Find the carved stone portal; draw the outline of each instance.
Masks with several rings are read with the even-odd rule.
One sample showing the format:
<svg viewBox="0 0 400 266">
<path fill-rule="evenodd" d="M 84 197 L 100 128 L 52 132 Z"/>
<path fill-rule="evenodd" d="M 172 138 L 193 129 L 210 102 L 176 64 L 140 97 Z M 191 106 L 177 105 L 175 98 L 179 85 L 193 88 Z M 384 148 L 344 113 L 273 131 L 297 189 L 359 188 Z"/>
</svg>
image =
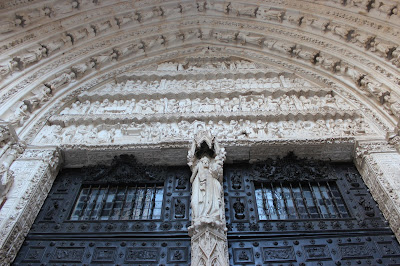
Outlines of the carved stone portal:
<svg viewBox="0 0 400 266">
<path fill-rule="evenodd" d="M 223 173 L 223 164 L 226 154 L 225 149 L 220 147 L 216 139 L 207 132 L 199 129 L 188 153 L 188 164 L 193 172 L 190 180 L 192 187 L 191 205 L 192 211 L 192 223 L 188 230 L 191 237 L 192 259 L 192 265 L 211 265 L 216 266 L 221 265 L 229 265 L 229 260 L 227 242 L 227 233 L 222 185 Z"/>
</svg>

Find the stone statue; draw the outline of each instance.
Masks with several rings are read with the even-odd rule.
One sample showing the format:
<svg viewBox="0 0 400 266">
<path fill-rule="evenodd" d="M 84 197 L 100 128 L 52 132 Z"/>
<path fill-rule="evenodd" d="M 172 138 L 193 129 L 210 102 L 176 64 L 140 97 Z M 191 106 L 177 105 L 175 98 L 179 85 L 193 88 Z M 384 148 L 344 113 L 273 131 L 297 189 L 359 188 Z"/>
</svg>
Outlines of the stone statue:
<svg viewBox="0 0 400 266">
<path fill-rule="evenodd" d="M 22 126 L 28 118 L 29 117 L 28 113 L 27 115 L 28 107 L 26 104 L 20 103 L 20 105 L 19 105 L 11 116 L 9 120 L 12 125 L 16 127 Z"/>
<path fill-rule="evenodd" d="M 219 222 L 221 219 L 221 180 L 218 179 L 218 175 L 214 173 L 215 167 L 212 163 L 210 158 L 204 155 L 199 161 L 194 168 L 190 181 L 192 184 L 192 199 L 191 203 L 193 220 L 197 220 L 210 222 L 214 221 Z"/>
<path fill-rule="evenodd" d="M 16 61 L 12 60 L 7 63 L 3 64 L 0 65 L 0 79 L 3 76 L 5 76 L 13 72 L 14 72 L 14 70 L 18 68 L 18 63 Z"/>
<path fill-rule="evenodd" d="M 52 90 L 56 90 L 61 87 L 71 82 L 76 78 L 76 74 L 73 72 L 66 72 L 68 73 L 63 73 L 61 74 L 57 77 L 56 78 L 45 83 L 45 86 L 49 87 Z"/>
<path fill-rule="evenodd" d="M 15 21 L 5 20 L 4 21 L 0 21 L 0 33 L 7 33 L 13 31 L 16 27 L 16 23 Z"/>
<path fill-rule="evenodd" d="M 19 56 L 18 56 L 13 60 L 19 62 L 20 67 L 18 68 L 23 69 L 29 65 L 33 64 L 39 61 L 45 56 L 46 56 L 47 49 L 46 48 L 39 45 L 38 45 L 34 47 L 26 51 L 28 51 L 28 52 Z"/>
<path fill-rule="evenodd" d="M 23 142 L 19 142 L 17 137 L 13 137 L 15 138 L 10 138 L 9 145 L 6 146 L 3 154 L 1 155 L 0 159 L 0 202 L 2 202 L 6 196 L 12 185 L 14 180 L 14 173 L 10 168 L 12 164 L 19 155 L 22 154 L 26 147 L 26 144 Z"/>
<path fill-rule="evenodd" d="M 203 223 L 210 224 L 215 224 L 219 227 L 225 227 L 223 213 L 224 209 L 222 195 L 222 179 L 223 163 L 225 156 L 225 152 L 224 148 L 220 148 L 214 137 L 213 139 L 210 134 L 202 130 L 199 130 L 193 143 L 188 155 L 189 163 L 188 163 L 192 170 L 192 174 L 190 181 L 192 184 L 192 197 L 191 201 L 192 213 L 192 220 L 195 227 Z M 207 145 L 215 150 L 208 149 L 208 151 L 199 156 L 206 144 Z"/>
<path fill-rule="evenodd" d="M 225 149 L 220 147 L 216 139 L 207 131 L 200 129 L 195 136 L 192 146 L 188 153 L 188 164 L 191 168 L 192 174 L 190 181 L 192 184 L 192 195 L 191 199 L 192 217 L 192 225 L 188 228 L 189 234 L 192 238 L 192 259 L 193 265 L 228 265 L 229 255 L 228 257 L 226 226 L 222 185 L 222 180 L 223 164 L 226 154 Z M 206 254 L 199 254 L 193 251 L 198 249 L 209 250 L 210 238 L 213 238 L 213 251 Z M 218 258 L 217 262 L 214 258 Z"/>
<path fill-rule="evenodd" d="M 285 12 L 281 10 L 273 10 L 269 8 L 262 8 L 264 7 L 257 9 L 256 16 L 259 18 L 266 20 L 275 20 L 281 22 L 282 22 Z"/>
</svg>

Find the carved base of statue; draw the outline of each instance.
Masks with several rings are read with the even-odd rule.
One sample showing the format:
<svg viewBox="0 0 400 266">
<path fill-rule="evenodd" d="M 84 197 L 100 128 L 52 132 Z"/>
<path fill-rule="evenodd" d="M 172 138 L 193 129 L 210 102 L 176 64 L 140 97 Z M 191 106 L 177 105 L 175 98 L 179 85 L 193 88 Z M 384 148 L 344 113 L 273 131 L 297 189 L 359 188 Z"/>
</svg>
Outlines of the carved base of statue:
<svg viewBox="0 0 400 266">
<path fill-rule="evenodd" d="M 218 229 L 215 229 L 207 225 L 202 226 L 197 228 L 194 235 L 191 235 L 191 248 L 192 250 L 191 265 L 212 266 L 224 266 L 229 265 L 229 260 L 227 239 L 226 232 Z"/>
</svg>

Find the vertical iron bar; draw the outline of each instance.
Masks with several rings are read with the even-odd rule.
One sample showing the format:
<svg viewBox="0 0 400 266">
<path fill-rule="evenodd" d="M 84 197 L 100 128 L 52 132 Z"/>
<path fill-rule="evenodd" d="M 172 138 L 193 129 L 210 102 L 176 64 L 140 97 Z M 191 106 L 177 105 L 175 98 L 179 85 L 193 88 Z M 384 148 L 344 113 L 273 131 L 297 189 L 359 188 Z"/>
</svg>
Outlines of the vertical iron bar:
<svg viewBox="0 0 400 266">
<path fill-rule="evenodd" d="M 154 189 L 153 194 L 151 207 L 150 214 L 148 218 L 148 219 L 152 219 L 153 215 L 153 213 L 155 206 L 155 200 L 156 196 L 157 188 L 156 184 L 154 184 Z"/>
<path fill-rule="evenodd" d="M 294 207 L 296 211 L 297 217 L 298 218 L 300 219 L 301 218 L 299 213 L 297 205 L 295 195 L 294 197 L 292 185 L 293 184 L 289 183 L 290 187 L 290 191 L 292 198 L 292 202 L 293 200 Z"/>
<path fill-rule="evenodd" d="M 329 196 L 330 194 L 331 200 L 336 210 L 339 217 L 341 218 L 343 217 L 338 207 L 336 202 L 336 198 L 334 196 L 330 186 L 329 181 L 326 181 L 327 186 L 328 190 L 328 191 Z"/>
<path fill-rule="evenodd" d="M 93 201 L 93 206 L 89 213 L 88 219 L 86 220 L 90 220 L 90 219 L 93 213 L 96 206 L 97 201 L 100 193 L 101 187 L 99 184 L 98 189 L 98 190 L 94 200 Z"/>
<path fill-rule="evenodd" d="M 86 201 L 85 201 L 81 211 L 80 217 L 78 217 L 78 220 L 82 220 L 84 213 L 84 212 L 86 209 L 88 205 L 88 200 L 89 202 L 91 191 L 92 191 L 92 187 L 90 184 L 88 191 L 88 193 L 86 197 Z"/>
<path fill-rule="evenodd" d="M 318 214 L 320 218 L 324 218 L 319 206 L 318 202 L 316 200 L 316 196 L 314 192 L 314 189 L 312 187 L 311 182 L 308 182 L 308 185 L 312 194 L 313 200 L 314 203 L 317 210 Z"/>
<path fill-rule="evenodd" d="M 114 211 L 115 200 L 116 200 L 118 192 L 119 187 L 117 184 L 116 188 L 115 195 L 112 202 L 110 215 L 108 220 L 110 220 L 110 218 L 112 218 Z"/>
<path fill-rule="evenodd" d="M 280 218 L 279 210 L 277 204 L 277 200 L 275 196 L 273 185 L 272 181 L 270 184 L 271 186 L 271 192 L 273 199 L 273 204 L 278 217 L 279 220 Z"/>
<path fill-rule="evenodd" d="M 147 185 L 145 185 L 144 192 L 142 199 L 141 209 L 139 217 L 139 219 L 142 219 L 142 217 L 144 209 L 146 199 L 147 193 Z"/>
<path fill-rule="evenodd" d="M 124 198 L 122 204 L 119 216 L 119 220 L 121 220 L 122 212 L 123 214 L 124 207 L 126 203 L 127 193 L 128 195 L 127 191 L 128 189 L 128 185 L 126 185 L 124 194 Z"/>
<path fill-rule="evenodd" d="M 266 202 L 267 204 L 267 201 L 265 193 L 265 189 L 263 183 L 261 183 L 261 187 L 262 199 L 264 211 L 265 212 L 268 219 L 269 221 L 270 217 L 270 213 L 269 208 L 268 209 Z"/>
<path fill-rule="evenodd" d="M 287 202 L 284 192 L 282 184 L 282 182 L 279 182 L 281 190 L 281 194 L 283 198 L 286 212 L 288 219 L 290 218 L 289 215 L 290 217 L 289 210 L 287 204 Z"/>
<path fill-rule="evenodd" d="M 303 190 L 301 184 L 301 182 L 299 182 L 300 193 L 301 193 L 302 198 L 305 209 L 310 219 L 311 218 L 310 211 L 309 213 L 308 206 L 306 200 L 304 196 Z"/>
<path fill-rule="evenodd" d="M 132 199 L 132 205 L 131 210 L 132 208 L 131 214 L 130 216 L 132 220 L 135 218 L 134 216 L 136 204 L 137 202 L 137 193 L 138 187 L 136 183 L 135 187 L 135 191 L 134 195 Z"/>
<path fill-rule="evenodd" d="M 103 212 L 103 211 L 108 195 L 109 191 L 109 187 L 111 186 L 107 185 L 107 188 L 104 194 L 102 199 L 102 203 L 100 209 L 100 213 L 99 218 L 100 220 Z"/>
<path fill-rule="evenodd" d="M 327 210 L 329 217 L 330 219 L 331 217 L 332 216 L 328 206 L 326 202 L 326 200 L 322 192 L 319 182 L 317 182 L 318 187 L 322 198 L 325 206 Z"/>
</svg>

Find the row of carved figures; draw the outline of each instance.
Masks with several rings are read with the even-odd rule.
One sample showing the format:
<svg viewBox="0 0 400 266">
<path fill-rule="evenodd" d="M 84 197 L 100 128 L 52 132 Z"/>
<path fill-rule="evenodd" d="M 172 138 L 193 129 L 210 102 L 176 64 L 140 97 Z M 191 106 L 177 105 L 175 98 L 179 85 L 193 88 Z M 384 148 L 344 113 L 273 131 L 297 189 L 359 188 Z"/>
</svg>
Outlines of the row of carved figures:
<svg viewBox="0 0 400 266">
<path fill-rule="evenodd" d="M 287 78 L 283 76 L 278 77 L 268 78 L 252 78 L 244 79 L 240 78 L 236 79 L 230 79 L 226 78 L 222 79 L 196 80 L 189 79 L 181 80 L 169 80 L 163 79 L 160 81 L 156 80 L 152 81 L 130 80 L 124 83 L 112 84 L 108 84 L 97 91 L 99 92 L 108 92 L 112 93 L 119 92 L 142 91 L 182 90 L 183 91 L 187 89 L 204 90 L 221 90 L 225 91 L 236 90 L 265 89 L 276 89 L 284 87 L 311 87 L 311 84 L 304 80 L 297 78 Z"/>
<path fill-rule="evenodd" d="M 260 41 L 255 42 L 261 44 L 269 49 L 275 50 L 320 66 L 336 73 L 341 73 L 351 78 L 360 89 L 368 96 L 375 96 L 380 101 L 381 96 L 387 92 L 380 83 L 376 81 L 369 75 L 364 73 L 344 62 L 340 59 L 327 55 L 320 51 L 302 47 L 293 43 L 268 39 L 261 35 L 255 35 L 253 36 L 247 35 L 254 43 L 254 38 Z M 114 60 L 118 60 L 121 56 L 125 56 L 156 47 L 164 46 L 167 37 L 163 35 L 144 41 L 140 41 L 135 44 L 130 44 L 126 47 L 114 48 L 109 52 L 93 56 L 88 62 L 84 62 L 77 64 L 66 70 L 55 78 L 44 83 L 44 84 L 54 90 L 58 89 L 63 86 L 82 76 L 91 69 L 99 67 Z M 213 35 L 218 40 L 222 42 L 234 42 L 239 34 L 234 31 L 214 31 L 208 28 L 207 39 Z M 43 48 L 38 47 L 35 51 L 35 54 L 43 53 Z M 34 55 L 30 55 L 26 58 L 34 58 Z M 202 32 L 199 28 L 198 32 Z M 258 86 L 262 86 L 260 83 Z M 397 78 L 395 81 L 398 82 Z"/>
<path fill-rule="evenodd" d="M 283 9 L 274 9 L 228 2 L 220 3 L 205 2 L 203 3 L 192 3 L 180 4 L 175 7 L 158 7 L 145 11 L 136 11 L 129 14 L 103 20 L 99 22 L 93 22 L 88 26 L 68 31 L 55 38 L 37 44 L 27 49 L 25 53 L 17 56 L 7 63 L 0 64 L 0 76 L 5 76 L 16 70 L 22 70 L 26 67 L 39 61 L 44 57 L 86 38 L 92 37 L 116 27 L 121 27 L 126 24 L 136 21 L 140 23 L 154 18 L 180 15 L 191 7 L 200 11 L 211 10 L 241 16 L 255 17 L 264 20 L 275 20 L 280 22 L 286 20 L 293 25 L 317 30 L 323 33 L 330 32 L 346 41 L 354 43 L 390 61 L 397 66 L 400 66 L 400 45 L 380 39 L 375 35 L 347 26 L 334 23 L 329 20 L 307 14 L 292 14 Z M 117 59 L 135 51 L 135 47 L 142 49 L 150 48 L 157 43 L 164 45 L 175 42 L 176 40 L 185 41 L 195 38 L 208 39 L 211 33 L 200 30 L 182 31 L 170 36 L 161 37 L 148 41 L 141 40 L 141 44 L 128 46 L 117 48 L 103 60 Z M 41 14 L 52 15 L 52 9 L 46 6 L 42 9 L 32 10 L 28 12 L 16 13 L 14 21 L 0 21 L 0 32 L 12 31 L 16 25 L 24 25 L 32 20 L 32 13 L 34 18 Z M 243 45 L 248 44 L 269 46 L 264 43 L 265 37 L 239 32 L 228 34 L 221 32 L 213 32 L 213 36 L 220 41 L 225 42 L 236 41 Z M 382 2 L 377 9 L 384 10 L 397 14 L 397 5 L 386 5 Z M 73 2 L 67 10 L 72 10 L 80 5 L 78 0 Z M 332 67 L 328 62 L 320 62 L 326 64 Z M 300 49 L 296 49 L 298 54 Z"/>
<path fill-rule="evenodd" d="M 144 114 L 187 113 L 238 112 L 277 111 L 316 110 L 323 108 L 330 109 L 349 110 L 350 106 L 340 97 L 336 95 L 334 97 L 330 94 L 320 97 L 316 95 L 307 97 L 307 96 L 288 95 L 284 95 L 276 98 L 271 96 L 257 95 L 228 98 L 207 98 L 184 99 L 178 100 L 165 98 L 161 99 L 121 100 L 117 100 L 111 101 L 108 99 L 92 102 L 88 101 L 82 102 L 78 101 L 74 103 L 60 112 L 61 115 L 75 115 L 98 114 Z"/>
<path fill-rule="evenodd" d="M 128 14 L 115 17 L 115 24 L 120 27 L 124 25 L 135 21 L 140 22 L 144 22 L 150 19 L 158 17 L 167 17 L 174 16 L 193 11 L 203 12 L 209 10 L 240 16 L 255 17 L 267 20 L 276 20 L 281 22 L 285 19 L 291 19 L 290 12 L 283 9 L 276 9 L 253 5 L 245 5 L 238 3 L 227 2 L 217 3 L 214 1 L 200 1 L 196 3 L 187 2 L 172 6 L 159 6 L 145 10 L 133 10 Z M 15 12 L 11 17 L 5 18 L 0 22 L 0 33 L 5 33 L 10 32 L 19 27 L 24 27 L 36 23 L 45 18 L 61 16 L 70 13 L 87 5 L 91 1 L 80 0 L 76 0 L 71 2 L 57 2 L 52 5 L 48 3 L 44 6 L 26 9 Z M 390 17 L 398 15 L 398 3 L 390 1 L 376 3 L 375 1 L 367 0 L 334 0 L 332 1 L 350 7 L 356 7 L 364 9 L 369 12 L 375 9 L 379 11 L 379 13 Z M 311 20 L 306 17 L 304 23 Z M 96 1 L 92 3 L 99 3 Z"/>
<path fill-rule="evenodd" d="M 245 120 L 217 121 L 208 121 L 207 123 L 199 121 L 190 122 L 186 121 L 181 121 L 177 123 L 163 123 L 159 122 L 122 124 L 112 125 L 72 125 L 65 127 L 58 125 L 45 126 L 37 136 L 34 142 L 50 144 L 57 143 L 63 143 L 67 144 L 78 143 L 98 144 L 103 143 L 119 143 L 128 141 L 141 142 L 166 141 L 188 139 L 192 139 L 195 133 L 204 129 L 209 130 L 212 134 L 220 139 L 251 139 L 302 138 L 324 137 L 337 136 L 348 136 L 361 135 L 373 132 L 362 118 L 337 118 L 339 119 L 298 120 L 271 122 Z"/>
<path fill-rule="evenodd" d="M 309 84 L 301 80 L 296 78 L 292 80 L 282 77 L 268 78 L 257 79 L 253 78 L 249 79 L 239 79 L 235 80 L 231 79 L 205 80 L 165 80 L 148 82 L 139 80 L 131 81 L 122 84 L 112 85 L 108 84 L 99 91 L 104 92 L 112 92 L 135 91 L 144 90 L 142 91 L 159 90 L 171 90 L 174 88 L 178 88 L 181 90 L 191 89 L 204 90 L 213 90 L 217 89 L 232 90 L 232 88 L 248 89 L 256 89 L 281 88 L 283 81 L 286 85 L 302 84 L 307 86 Z M 57 91 L 59 88 L 73 81 L 76 77 L 75 72 L 64 72 L 56 78 L 36 88 L 32 91 L 31 96 L 28 96 L 20 102 L 18 104 L 11 115 L 8 119 L 14 126 L 22 126 L 29 117 L 32 112 L 38 109 L 52 97 L 53 92 Z"/>
<path fill-rule="evenodd" d="M 197 63 L 191 62 L 182 63 L 168 62 L 162 63 L 157 66 L 157 70 L 166 71 L 198 71 L 205 70 L 209 71 L 213 69 L 224 70 L 229 70 L 233 71 L 238 70 L 254 70 L 259 68 L 256 63 L 243 60 L 233 62 L 232 61 L 228 62 L 220 61 L 222 62 L 195 62 Z"/>
</svg>

